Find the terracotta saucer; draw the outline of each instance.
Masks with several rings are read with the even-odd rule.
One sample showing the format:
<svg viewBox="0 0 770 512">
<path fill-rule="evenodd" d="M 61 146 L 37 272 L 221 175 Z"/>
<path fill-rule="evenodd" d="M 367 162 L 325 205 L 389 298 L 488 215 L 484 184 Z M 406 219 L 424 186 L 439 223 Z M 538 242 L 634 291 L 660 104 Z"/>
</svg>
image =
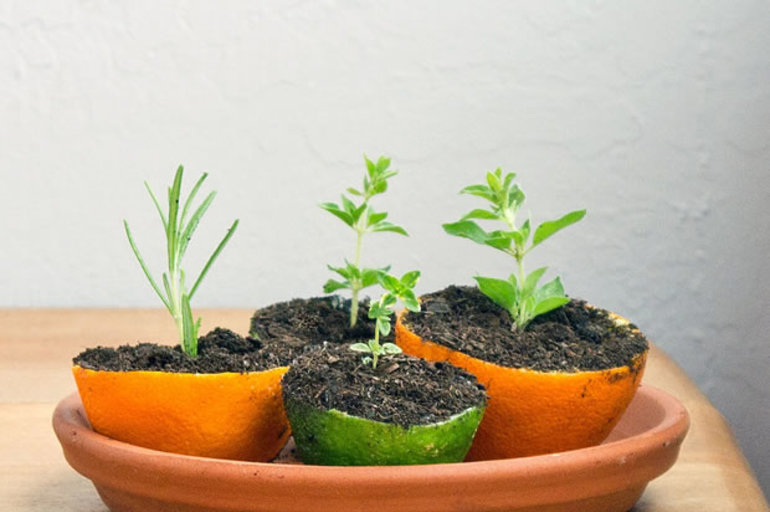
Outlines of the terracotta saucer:
<svg viewBox="0 0 770 512">
<path fill-rule="evenodd" d="M 93 432 L 86 419 L 78 396 L 74 394 L 61 401 L 53 415 L 53 424 L 67 460 L 75 470 L 92 480 L 103 501 L 113 512 L 134 511 L 212 512 L 216 511 L 265 512 L 313 511 L 318 512 L 355 511 L 359 512 L 538 511 L 549 512 L 583 510 L 599 512 L 626 512 L 637 501 L 649 481 L 665 472 L 675 461 L 689 425 L 688 413 L 676 399 L 654 387 L 642 386 L 620 422 L 602 446 L 538 456 L 501 460 L 415 466 L 353 467 L 328 467 L 279 463 L 250 463 L 179 455 L 151 450 L 116 441 Z"/>
</svg>

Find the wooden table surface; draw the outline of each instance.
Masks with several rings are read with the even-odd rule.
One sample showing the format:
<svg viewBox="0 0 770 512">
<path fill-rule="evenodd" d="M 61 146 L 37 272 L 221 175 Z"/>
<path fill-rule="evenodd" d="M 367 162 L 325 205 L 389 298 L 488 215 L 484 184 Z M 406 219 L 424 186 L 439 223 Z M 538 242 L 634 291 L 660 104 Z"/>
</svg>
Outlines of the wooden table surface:
<svg viewBox="0 0 770 512">
<path fill-rule="evenodd" d="M 174 328 L 165 311 L 116 309 L 38 310 L 0 310 L 0 483 L 0 511 L 106 512 L 106 507 L 101 502 L 89 481 L 67 466 L 51 426 L 51 416 L 56 402 L 76 389 L 70 372 L 71 358 L 84 348 L 99 345 L 111 346 L 138 341 L 174 342 Z M 634 511 L 639 512 L 767 511 L 767 503 L 725 420 L 685 374 L 660 349 L 652 349 L 643 382 L 658 387 L 677 397 L 690 412 L 692 425 L 675 466 L 664 475 L 651 482 Z M 251 310 L 202 310 L 204 332 L 216 325 L 226 326 L 243 333 L 247 330 Z"/>
</svg>

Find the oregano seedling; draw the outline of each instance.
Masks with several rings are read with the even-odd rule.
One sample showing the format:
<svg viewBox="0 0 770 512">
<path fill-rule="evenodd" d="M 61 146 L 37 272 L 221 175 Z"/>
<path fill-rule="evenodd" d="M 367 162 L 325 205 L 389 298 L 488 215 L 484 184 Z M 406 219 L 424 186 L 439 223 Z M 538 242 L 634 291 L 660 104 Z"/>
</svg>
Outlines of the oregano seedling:
<svg viewBox="0 0 770 512">
<path fill-rule="evenodd" d="M 377 366 L 380 356 L 402 353 L 401 348 L 392 343 L 380 343 L 380 336 L 387 336 L 391 330 L 391 317 L 399 300 L 408 311 L 419 312 L 421 308 L 413 289 L 420 277 L 420 272 L 415 270 L 406 273 L 400 279 L 385 272 L 378 273 L 377 278 L 384 291 L 379 300 L 371 303 L 367 317 L 375 321 L 375 337 L 366 343 L 361 342 L 350 345 L 351 350 L 367 354 L 364 359 L 364 364 L 371 364 L 374 370 Z"/>
<path fill-rule="evenodd" d="M 191 288 L 188 289 L 185 272 L 181 265 L 189 243 L 201 219 L 213 201 L 217 191 L 210 192 L 198 207 L 193 210 L 192 206 L 196 195 L 207 176 L 206 172 L 198 179 L 184 203 L 180 213 L 182 179 L 184 168 L 180 165 L 176 172 L 173 183 L 168 189 L 168 210 L 165 214 L 157 198 L 145 180 L 145 186 L 160 216 L 165 232 L 167 251 L 168 271 L 162 274 L 163 291 L 159 287 L 140 253 L 131 233 L 128 223 L 124 219 L 124 228 L 131 247 L 145 275 L 156 293 L 170 313 L 177 327 L 180 345 L 184 353 L 192 357 L 197 356 L 198 331 L 200 327 L 201 319 L 193 320 L 190 301 L 210 268 L 236 230 L 240 220 L 236 219 L 207 261 Z M 187 214 L 192 213 L 188 221 Z"/>
<path fill-rule="evenodd" d="M 396 175 L 398 171 L 390 170 L 390 160 L 382 155 L 375 163 L 364 156 L 366 171 L 361 189 L 348 188 L 346 192 L 361 199 L 358 205 L 343 193 L 339 204 L 330 202 L 322 203 L 320 207 L 336 216 L 355 232 L 355 244 L 354 259 L 352 263 L 346 259 L 344 267 L 335 267 L 328 265 L 329 269 L 340 276 L 343 280 L 329 279 L 324 286 L 324 293 L 331 293 L 343 289 L 350 289 L 352 293 L 350 316 L 350 326 L 355 327 L 357 320 L 359 295 L 360 291 L 376 284 L 380 273 L 389 271 L 390 267 L 380 268 L 365 268 L 361 266 L 361 253 L 364 234 L 375 232 L 392 232 L 408 236 L 405 229 L 386 220 L 388 213 L 375 211 L 370 204 L 370 200 L 376 195 L 386 192 L 388 187 L 388 179 Z"/>
<path fill-rule="evenodd" d="M 517 273 L 511 273 L 507 279 L 475 276 L 480 290 L 493 301 L 509 312 L 513 320 L 512 329 L 522 330 L 537 316 L 569 303 L 559 276 L 539 287 L 539 282 L 548 267 L 542 267 L 526 274 L 523 262 L 525 256 L 535 247 L 559 231 L 581 220 L 586 215 L 586 210 L 571 211 L 558 219 L 544 222 L 536 228 L 530 243 L 531 223 L 529 218 L 517 227 L 516 216 L 525 199 L 525 194 L 514 181 L 515 173 L 503 174 L 499 168 L 486 174 L 486 184 L 471 185 L 462 189 L 460 193 L 473 195 L 483 198 L 489 203 L 487 209 L 473 209 L 457 222 L 444 224 L 443 229 L 451 235 L 467 238 L 477 243 L 495 248 L 513 257 L 517 264 Z M 502 221 L 507 229 L 485 231 L 473 219 Z"/>
</svg>

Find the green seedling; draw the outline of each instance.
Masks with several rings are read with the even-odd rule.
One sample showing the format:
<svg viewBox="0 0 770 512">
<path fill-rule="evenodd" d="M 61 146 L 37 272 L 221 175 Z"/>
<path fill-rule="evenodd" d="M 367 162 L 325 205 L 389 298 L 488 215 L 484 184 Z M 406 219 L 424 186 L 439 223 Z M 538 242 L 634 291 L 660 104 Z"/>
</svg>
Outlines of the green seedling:
<svg viewBox="0 0 770 512">
<path fill-rule="evenodd" d="M 516 175 L 512 172 L 503 176 L 500 168 L 486 174 L 487 184 L 472 185 L 464 188 L 461 193 L 475 195 L 487 200 L 489 204 L 488 209 L 475 209 L 466 214 L 457 222 L 444 224 L 443 228 L 448 234 L 467 238 L 477 243 L 495 248 L 515 258 L 517 265 L 517 274 L 512 273 L 507 279 L 474 276 L 480 290 L 493 301 L 508 311 L 513 319 L 512 329 L 522 330 L 537 316 L 557 308 L 570 301 L 565 294 L 561 279 L 557 277 L 541 286 L 537 286 L 540 279 L 545 273 L 548 267 L 541 267 L 526 275 L 523 263 L 524 257 L 535 247 L 559 231 L 581 220 L 586 215 L 586 210 L 573 211 L 555 220 L 543 222 L 535 230 L 530 243 L 531 222 L 529 218 L 516 227 L 516 216 L 525 199 L 525 194 L 513 181 Z M 501 230 L 485 231 L 473 219 L 501 221 L 508 227 Z"/>
<path fill-rule="evenodd" d="M 373 196 L 386 192 L 388 185 L 388 179 L 396 175 L 397 171 L 389 170 L 391 160 L 381 156 L 376 163 L 364 157 L 367 169 L 363 182 L 363 189 L 348 188 L 346 192 L 361 199 L 359 205 L 342 193 L 340 204 L 328 202 L 320 204 L 321 208 L 331 213 L 340 219 L 355 232 L 355 248 L 354 259 L 352 263 L 345 259 L 345 267 L 335 267 L 328 265 L 329 269 L 340 276 L 343 280 L 329 279 L 324 286 L 324 293 L 332 293 L 341 289 L 350 289 L 352 293 L 350 316 L 350 326 L 354 327 L 357 323 L 359 294 L 361 290 L 377 284 L 379 273 L 389 271 L 390 267 L 380 268 L 361 268 L 362 241 L 365 234 L 375 232 L 392 232 L 407 236 L 405 229 L 386 220 L 388 214 L 384 212 L 377 212 L 368 204 Z"/>
<path fill-rule="evenodd" d="M 420 305 L 413 290 L 420 276 L 420 271 L 411 271 L 403 275 L 400 279 L 385 272 L 380 272 L 377 277 L 379 283 L 385 291 L 378 301 L 370 303 L 368 317 L 375 321 L 375 337 L 366 343 L 355 343 L 350 346 L 351 350 L 367 354 L 364 358 L 364 364 L 371 364 L 375 370 L 380 356 L 402 353 L 401 348 L 392 343 L 380 343 L 380 336 L 387 336 L 391 330 L 391 317 L 399 300 L 408 311 L 420 312 Z"/>
<path fill-rule="evenodd" d="M 204 266 L 191 288 L 187 288 L 184 271 L 181 265 L 189 243 L 201 219 L 211 204 L 216 194 L 213 190 L 196 209 L 192 210 L 193 201 L 207 175 L 203 174 L 196 183 L 184 203 L 180 214 L 181 193 L 183 166 L 179 165 L 172 186 L 168 188 L 168 213 L 164 213 L 155 195 L 146 181 L 145 186 L 161 218 L 164 227 L 167 245 L 168 272 L 162 273 L 163 292 L 156 282 L 140 253 L 131 233 L 128 223 L 124 220 L 125 231 L 132 249 L 143 271 L 154 290 L 172 316 L 177 328 L 180 345 L 184 353 L 192 357 L 197 356 L 197 342 L 201 319 L 193 320 L 190 301 L 210 268 L 236 230 L 239 220 L 235 220 Z M 188 221 L 188 213 L 192 214 Z"/>
</svg>

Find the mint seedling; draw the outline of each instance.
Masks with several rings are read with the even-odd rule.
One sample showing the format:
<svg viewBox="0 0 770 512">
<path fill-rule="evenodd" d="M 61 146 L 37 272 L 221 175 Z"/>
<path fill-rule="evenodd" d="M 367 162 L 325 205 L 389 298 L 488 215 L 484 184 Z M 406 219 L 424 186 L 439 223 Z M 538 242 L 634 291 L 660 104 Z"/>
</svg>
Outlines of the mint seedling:
<svg viewBox="0 0 770 512">
<path fill-rule="evenodd" d="M 380 344 L 380 335 L 387 336 L 391 330 L 391 317 L 399 299 L 408 311 L 419 312 L 421 308 L 413 289 L 420 277 L 420 271 L 411 271 L 403 275 L 400 279 L 385 272 L 380 272 L 377 277 L 380 284 L 385 291 L 378 301 L 370 303 L 368 318 L 375 320 L 375 337 L 366 343 L 355 343 L 350 346 L 351 350 L 368 354 L 364 359 L 365 364 L 371 363 L 373 369 L 376 369 L 379 357 L 385 355 L 402 353 L 401 348 L 392 343 Z"/>
<path fill-rule="evenodd" d="M 203 174 L 196 183 L 185 201 L 180 215 L 181 191 L 183 166 L 179 165 L 172 186 L 168 188 L 168 214 L 164 213 L 155 195 L 146 181 L 145 186 L 161 218 L 164 227 L 167 244 L 168 273 L 163 272 L 162 279 L 165 295 L 161 290 L 152 276 L 133 239 L 128 223 L 124 220 L 125 231 L 132 249 L 143 271 L 154 290 L 172 316 L 177 328 L 181 347 L 184 353 L 192 357 L 197 356 L 198 331 L 200 326 L 201 319 L 193 320 L 190 301 L 213 263 L 236 230 L 239 220 L 235 220 L 224 237 L 211 255 L 189 291 L 181 264 L 189 243 L 201 219 L 214 199 L 216 192 L 212 191 L 195 210 L 191 210 L 193 200 L 208 174 Z M 187 215 L 192 212 L 188 221 Z"/>
<path fill-rule="evenodd" d="M 495 248 L 515 258 L 517 265 L 517 274 L 512 274 L 506 279 L 475 276 L 480 290 L 493 301 L 509 312 L 513 320 L 512 329 L 522 330 L 537 316 L 557 308 L 569 302 L 559 276 L 538 288 L 538 282 L 548 268 L 543 266 L 526 275 L 523 264 L 524 257 L 535 247 L 562 229 L 579 221 L 585 216 L 586 210 L 573 211 L 555 220 L 544 222 L 536 228 L 530 244 L 531 224 L 529 219 L 516 227 L 516 215 L 525 199 L 524 193 L 513 181 L 516 175 L 512 172 L 503 176 L 499 168 L 486 174 L 487 184 L 470 185 L 460 192 L 481 197 L 489 202 L 488 209 L 475 209 L 466 214 L 457 222 L 443 225 L 444 230 L 451 235 L 467 238 L 477 243 Z M 471 219 L 503 221 L 507 229 L 487 232 Z"/>
<path fill-rule="evenodd" d="M 355 248 L 354 259 L 352 263 L 346 259 L 344 267 L 327 266 L 330 270 L 341 276 L 343 280 L 329 279 L 324 286 L 324 293 L 332 293 L 341 289 L 350 289 L 352 293 L 350 316 L 350 327 L 356 326 L 358 314 L 358 299 L 360 291 L 377 283 L 379 273 L 388 271 L 390 267 L 377 269 L 361 267 L 361 254 L 363 235 L 373 232 L 392 232 L 407 236 L 405 229 L 386 220 L 388 214 L 384 212 L 377 212 L 370 206 L 369 202 L 373 196 L 384 193 L 387 189 L 388 179 L 396 175 L 397 171 L 389 170 L 391 160 L 381 156 L 376 163 L 365 157 L 367 171 L 364 177 L 362 189 L 348 188 L 347 193 L 361 198 L 361 204 L 356 204 L 342 193 L 340 204 L 328 202 L 320 204 L 321 208 L 331 213 L 340 219 L 355 232 Z"/>
</svg>

